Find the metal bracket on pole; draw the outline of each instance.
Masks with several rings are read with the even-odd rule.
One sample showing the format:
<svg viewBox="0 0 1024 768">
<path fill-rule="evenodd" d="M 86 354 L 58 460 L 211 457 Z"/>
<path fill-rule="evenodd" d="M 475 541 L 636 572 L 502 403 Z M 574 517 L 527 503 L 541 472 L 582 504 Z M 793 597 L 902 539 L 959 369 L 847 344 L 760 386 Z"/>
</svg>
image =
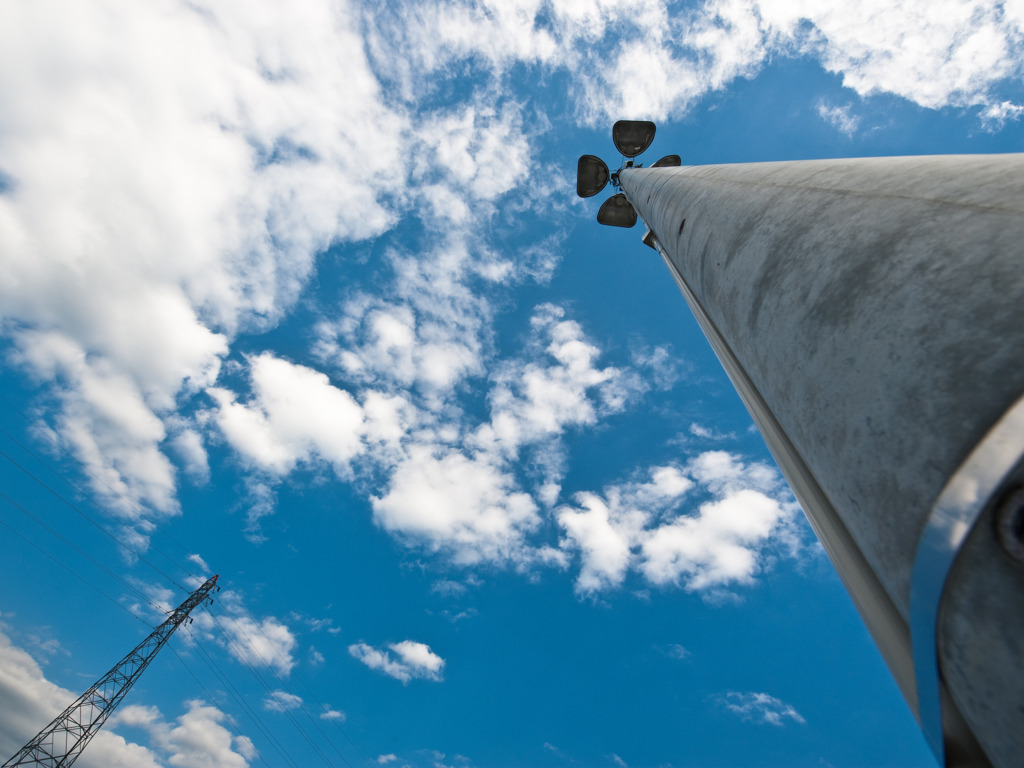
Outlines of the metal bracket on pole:
<svg viewBox="0 0 1024 768">
<path fill-rule="evenodd" d="M 994 425 L 946 484 L 932 510 L 918 544 L 911 577 L 910 622 L 920 725 L 929 744 L 942 766 L 947 765 L 938 652 L 938 624 L 947 580 L 965 541 L 990 503 L 1002 489 L 1024 455 L 1024 396 Z"/>
</svg>

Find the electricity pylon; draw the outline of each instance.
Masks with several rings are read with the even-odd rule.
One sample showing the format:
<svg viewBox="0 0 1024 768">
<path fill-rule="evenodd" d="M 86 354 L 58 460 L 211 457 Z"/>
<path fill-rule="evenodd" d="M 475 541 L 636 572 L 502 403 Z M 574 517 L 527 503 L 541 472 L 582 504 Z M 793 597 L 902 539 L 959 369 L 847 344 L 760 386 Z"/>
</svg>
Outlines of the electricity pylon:
<svg viewBox="0 0 1024 768">
<path fill-rule="evenodd" d="M 580 157 L 577 194 L 590 198 L 611 182 L 618 192 L 604 202 L 596 217 L 601 224 L 631 228 L 640 218 L 648 227 L 642 241 L 660 254 L 816 532 L 942 766 L 1018 767 L 1024 750 L 1024 460 L 1024 245 L 1024 154 L 855 158 L 684 167 L 672 154 L 645 168 L 634 160 L 651 145 L 656 127 L 648 121 L 618 121 L 611 134 L 624 163 L 615 173 L 593 154 Z"/>
<path fill-rule="evenodd" d="M 177 628 L 186 620 L 193 609 L 208 599 L 212 605 L 211 592 L 215 589 L 218 578 L 216 574 L 196 590 L 153 632 L 11 758 L 1 767 L 37 765 L 52 768 L 64 768 L 72 765 L 93 737 Z"/>
</svg>

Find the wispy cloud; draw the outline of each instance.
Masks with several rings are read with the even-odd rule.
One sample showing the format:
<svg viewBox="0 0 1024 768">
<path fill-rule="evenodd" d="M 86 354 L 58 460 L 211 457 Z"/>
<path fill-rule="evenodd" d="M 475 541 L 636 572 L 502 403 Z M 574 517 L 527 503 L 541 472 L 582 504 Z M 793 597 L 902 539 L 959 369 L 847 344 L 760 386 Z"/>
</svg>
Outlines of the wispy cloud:
<svg viewBox="0 0 1024 768">
<path fill-rule="evenodd" d="M 988 131 L 995 132 L 1003 129 L 1007 122 L 1018 121 L 1024 113 L 1024 105 L 1016 104 L 1009 101 L 1002 101 L 988 106 L 981 110 L 980 115 L 983 127 Z"/>
<path fill-rule="evenodd" d="M 717 431 L 712 428 L 696 422 L 690 423 L 689 433 L 694 436 L 706 440 L 717 441 L 734 440 L 736 436 L 734 433 L 724 433 Z"/>
<path fill-rule="evenodd" d="M 282 690 L 274 690 L 263 700 L 263 708 L 268 711 L 283 712 L 300 708 L 303 704 L 302 698 L 298 696 Z"/>
<path fill-rule="evenodd" d="M 376 27 L 371 36 L 374 62 L 407 96 L 434 87 L 456 60 L 472 59 L 484 64 L 496 77 L 523 60 L 552 70 L 572 71 L 580 87 L 576 108 L 585 119 L 596 124 L 625 115 L 658 119 L 685 113 L 703 95 L 723 88 L 737 78 L 754 76 L 771 57 L 797 55 L 816 57 L 827 70 L 841 74 L 845 85 L 861 95 L 891 92 L 929 108 L 991 104 L 994 84 L 1020 75 L 1021 65 L 1014 51 L 1024 26 L 1024 15 L 1014 6 L 1005 7 L 978 0 L 966 0 L 941 6 L 919 0 L 894 7 L 855 7 L 837 1 L 776 3 L 762 1 L 712 0 L 681 10 L 664 0 L 650 0 L 626 5 L 589 2 L 540 7 L 535 4 L 515 4 L 500 14 L 472 0 L 447 4 L 444 10 L 398 2 L 409 22 Z M 399 46 L 411 53 L 409 59 L 397 61 L 385 54 Z"/>
<path fill-rule="evenodd" d="M 790 705 L 766 693 L 748 692 L 738 692 L 730 691 L 718 697 L 718 703 L 727 710 L 736 714 L 745 720 L 756 723 L 773 725 L 780 727 L 784 725 L 787 720 L 800 724 L 806 724 L 805 719 Z"/>
<path fill-rule="evenodd" d="M 673 643 L 667 645 L 662 648 L 663 653 L 670 658 L 681 660 L 690 658 L 692 654 L 687 648 L 679 644 Z"/>
<path fill-rule="evenodd" d="M 826 122 L 845 135 L 852 136 L 859 127 L 860 119 L 852 114 L 852 104 L 840 105 L 830 104 L 820 100 L 817 105 L 817 114 Z"/>
<path fill-rule="evenodd" d="M 869 9 L 841 2 L 711 0 L 683 9 L 667 0 L 559 3 L 389 2 L 387 8 L 312 0 L 296 11 L 265 0 L 195 12 L 185 4 L 158 14 L 144 4 L 75 3 L 75 13 L 56 12 L 56 0 L 0 8 L 0 74 L 6 125 L 0 139 L 0 249 L 6 256 L 0 299 L 13 361 L 50 387 L 41 419 L 88 472 L 92 489 L 131 524 L 143 549 L 156 521 L 177 513 L 180 476 L 202 482 L 210 473 L 209 444 L 230 446 L 249 488 L 247 534 L 257 542 L 280 483 L 299 468 L 325 468 L 343 481 L 380 480 L 370 501 L 376 521 L 399 540 L 457 563 L 565 567 L 574 552 L 582 565 L 578 588 L 586 593 L 616 585 L 632 568 L 652 583 L 702 590 L 749 582 L 758 567 L 758 547 L 785 528 L 789 502 L 745 471 L 748 484 L 724 492 L 687 470 L 710 498 L 681 516 L 672 511 L 683 496 L 650 506 L 623 483 L 564 501 L 565 439 L 636 405 L 650 388 L 670 388 L 679 377 L 665 348 L 634 354 L 630 364 L 606 362 L 606 353 L 566 307 L 536 306 L 520 349 L 498 344 L 495 324 L 515 286 L 548 280 L 558 262 L 558 231 L 522 239 L 518 220 L 555 221 L 557 189 L 529 184 L 534 149 L 554 118 L 506 85 L 508 73 L 524 61 L 545 74 L 568 74 L 563 113 L 596 126 L 613 116 L 680 117 L 703 96 L 756 73 L 772 57 L 797 55 L 817 60 L 857 96 L 891 92 L 926 107 L 973 106 L 991 131 L 1020 118 L 1023 107 L 995 95 L 1001 82 L 1020 77 L 1024 16 L 1017 5 L 968 0 L 938 6 L 922 0 Z M 234 345 L 240 334 L 269 329 L 287 317 L 327 248 L 383 235 L 403 225 L 403 247 L 384 239 L 372 278 L 343 285 L 337 303 L 319 305 L 313 345 L 291 359 L 258 348 L 242 359 Z M 819 114 L 844 132 L 856 131 L 856 105 L 818 102 Z M 472 64 L 473 82 L 458 98 L 443 97 L 446 84 Z M 564 545 L 537 539 L 557 507 Z M 111 47 L 103 21 L 114 13 L 123 39 Z M 486 396 L 486 416 L 468 406 L 471 389 Z M 141 44 L 158 32 L 162 46 Z"/>
</svg>

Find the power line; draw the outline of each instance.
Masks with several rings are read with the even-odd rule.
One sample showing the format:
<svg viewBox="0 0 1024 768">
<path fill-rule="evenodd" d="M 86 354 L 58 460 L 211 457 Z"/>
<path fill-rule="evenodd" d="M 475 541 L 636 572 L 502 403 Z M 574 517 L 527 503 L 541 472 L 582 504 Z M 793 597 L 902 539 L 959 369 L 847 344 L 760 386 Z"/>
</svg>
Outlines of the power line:
<svg viewBox="0 0 1024 768">
<path fill-rule="evenodd" d="M 49 433 L 44 432 L 43 435 L 61 456 L 71 458 L 82 465 L 82 471 L 95 482 L 106 487 L 110 493 L 123 501 L 127 507 L 140 514 L 144 511 L 137 503 L 126 497 L 117 489 L 112 486 L 102 477 L 93 472 L 89 467 L 72 455 L 68 449 Z M 105 510 L 104 506 L 89 493 L 63 476 L 62 472 L 54 467 L 46 460 L 0 426 L 0 431 L 27 453 L 33 457 L 73 490 L 86 498 L 99 510 Z M 150 541 L 149 546 L 166 560 L 182 572 L 192 577 L 199 577 L 199 574 L 182 567 L 179 562 L 171 558 Z M 33 423 L 32 419 L 0 392 L 0 398 L 31 427 Z M 165 530 L 164 535 L 182 551 L 187 552 L 188 548 Z M 121 542 L 126 548 L 132 549 Z"/>
<path fill-rule="evenodd" d="M 277 739 L 266 727 L 260 718 L 227 677 L 220 670 L 210 655 L 200 644 L 195 644 L 197 652 L 224 687 L 239 707 L 246 713 L 257 728 L 286 763 L 294 768 L 301 768 L 288 754 Z"/>
<path fill-rule="evenodd" d="M 151 633 L 17 752 L 14 756 L 4 763 L 4 767 L 25 765 L 62 766 L 72 765 L 115 710 L 180 625 L 187 621 L 192 610 L 202 603 L 212 599 L 209 594 L 216 588 L 218 576 L 214 575 L 192 593 Z"/>
<path fill-rule="evenodd" d="M 0 455 L 84 520 L 127 551 L 166 580 L 184 591 L 189 592 L 180 582 L 136 550 L 133 546 L 111 532 L 1 448 Z M 0 497 L 157 610 L 162 612 L 162 608 L 133 584 L 126 581 L 7 494 L 0 492 Z M 226 677 L 217 668 L 211 656 L 197 644 L 200 655 L 211 670 L 228 689 L 236 704 L 243 708 L 260 730 L 290 764 L 295 765 L 285 754 L 276 740 Z M 102 512 L 106 509 L 92 495 L 67 478 L 55 467 L 0 425 L 0 432 L 47 469 L 62 482 Z M 0 522 L 40 552 L 140 621 L 145 621 L 84 577 L 4 522 Z M 235 654 L 268 693 L 273 694 L 272 689 L 254 666 L 245 658 L 245 654 L 217 618 L 213 616 L 228 642 L 235 650 Z M 326 755 L 299 723 L 289 709 L 283 712 L 296 730 L 326 765 L 332 765 Z M 347 766 L 352 765 L 310 713 L 307 707 L 302 707 L 303 713 L 320 735 Z M 281 678 L 250 637 L 238 626 L 238 630 L 255 653 L 268 667 L 282 688 L 291 695 L 295 695 Z M 136 504 L 86 467 L 82 470 L 97 483 L 101 484 L 130 508 L 138 512 L 142 511 Z M 179 571 L 193 577 L 197 576 L 150 542 L 148 546 Z M 346 739 L 365 765 L 371 765 L 345 730 L 339 727 Z M 319 700 L 305 682 L 296 674 L 297 678 L 316 703 L 327 712 L 328 707 Z M 31 419 L 0 393 L 0 398 L 31 425 Z M 63 456 L 69 456 L 69 451 L 48 433 L 47 438 Z M 168 538 L 184 553 L 189 549 L 165 532 Z M 190 669 L 190 674 L 206 689 Z"/>
<path fill-rule="evenodd" d="M 273 672 L 273 666 L 245 630 L 239 627 L 239 631 L 249 643 L 249 647 L 258 655 L 266 667 L 287 693 L 295 694 L 281 676 Z M 303 713 L 313 726 L 327 741 L 338 756 L 344 761 L 345 765 L 351 765 L 331 738 L 312 717 L 307 709 L 303 708 Z M 324 702 L 320 700 L 299 674 L 295 672 L 295 679 L 299 681 L 319 707 L 326 711 L 328 709 Z M 361 761 L 370 766 L 370 762 L 365 755 L 361 753 L 345 729 L 340 726 L 338 727 Z"/>
<path fill-rule="evenodd" d="M 134 593 L 141 599 L 162 614 L 164 609 L 156 603 L 151 597 L 122 577 L 115 573 L 105 565 L 37 516 L 29 509 L 13 499 L 4 492 L 0 491 L 0 500 L 6 501 L 9 505 L 21 512 L 31 520 L 55 537 L 127 589 Z"/>
<path fill-rule="evenodd" d="M 245 657 L 245 653 L 216 616 L 212 616 L 213 620 L 220 629 L 229 645 L 234 647 L 236 651 L 236 658 L 244 664 L 264 689 L 268 695 L 272 696 L 274 691 L 259 672 Z M 287 707 L 282 707 L 282 711 L 297 731 L 326 765 L 331 767 L 331 763 L 319 747 L 301 726 Z M 239 626 L 238 631 L 246 638 L 254 652 L 269 665 L 253 642 Z M 277 675 L 272 672 L 285 689 L 287 688 Z M 350 766 L 350 762 L 342 756 L 343 761 Z"/>
<path fill-rule="evenodd" d="M 0 455 L 30 478 L 37 484 L 73 511 L 80 517 L 113 541 L 128 550 L 142 562 L 183 591 L 189 591 L 175 579 L 157 566 L 127 543 L 109 531 L 84 512 L 40 478 L 4 451 L 0 449 Z M 52 467 L 48 467 L 58 478 L 76 492 L 90 500 L 94 505 L 99 506 L 91 496 L 82 490 Z M 0 426 L 0 432 L 6 436 L 47 467 L 47 463 L 12 436 Z M 151 547 L 181 571 L 191 576 L 195 575 L 188 572 L 174 561 L 155 547 Z"/>
<path fill-rule="evenodd" d="M 212 693 L 172 645 L 168 647 L 179 661 L 183 665 L 190 675 L 203 690 L 212 701 L 215 697 Z M 239 739 L 247 739 L 251 744 L 251 739 L 243 735 L 232 717 L 228 714 L 226 719 L 232 730 Z M 270 768 L 268 763 L 259 750 L 253 745 L 256 756 L 263 764 Z"/>
<path fill-rule="evenodd" d="M 152 625 L 148 624 L 145 620 L 127 608 L 117 600 L 111 596 L 66 564 L 62 562 L 38 545 L 29 539 L 5 521 L 0 520 L 0 524 L 52 561 L 85 584 L 93 589 L 102 596 L 141 622 L 152 630 Z"/>
</svg>

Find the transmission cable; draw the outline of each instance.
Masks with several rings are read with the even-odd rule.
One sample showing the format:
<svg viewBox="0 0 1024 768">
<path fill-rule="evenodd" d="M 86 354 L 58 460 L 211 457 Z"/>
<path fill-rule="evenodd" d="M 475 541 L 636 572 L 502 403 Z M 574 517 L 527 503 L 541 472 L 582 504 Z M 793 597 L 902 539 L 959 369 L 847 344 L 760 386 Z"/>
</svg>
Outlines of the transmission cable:
<svg viewBox="0 0 1024 768">
<path fill-rule="evenodd" d="M 238 706 L 248 715 L 250 719 L 284 761 L 294 768 L 301 768 L 287 753 L 275 736 L 270 732 L 256 713 L 227 677 L 220 670 L 213 659 L 201 644 L 197 643 L 194 647 L 208 667 L 221 683 Z"/>
<path fill-rule="evenodd" d="M 253 650 L 273 676 L 281 685 L 287 693 L 295 694 L 278 673 L 273 672 L 273 666 L 245 630 L 239 627 L 239 631 Z M 344 761 L 346 765 L 351 766 L 348 760 L 337 747 L 333 740 L 310 715 L 308 709 L 303 708 L 303 713 L 316 730 L 324 737 L 338 756 Z M 360 752 L 358 747 L 343 727 L 339 724 L 338 728 L 361 761 L 368 766 L 372 765 L 365 755 Z M 297 671 L 294 678 L 299 681 L 318 707 L 326 711 L 330 708 L 316 696 Z"/>
<path fill-rule="evenodd" d="M 7 453 L 0 448 L 0 455 L 91 525 L 182 591 L 191 591 L 123 540 L 108 530 Z M 1 491 L 0 497 L 23 513 L 161 613 L 165 612 L 153 599 L 115 573 L 58 532 L 29 510 Z M 278 742 L 262 725 L 260 720 L 226 677 L 215 668 L 213 660 L 197 642 L 196 646 L 204 660 L 221 682 L 233 691 L 232 697 L 245 710 L 275 747 L 292 766 L 296 764 L 282 752 Z M 78 486 L 42 457 L 1 426 L 0 432 L 48 469 L 65 484 L 100 510 L 105 508 L 92 495 Z M 145 625 L 150 626 L 143 619 L 69 567 L 37 545 L 5 522 L 0 523 L 43 554 Z M 246 659 L 244 650 L 235 642 L 216 616 L 211 615 L 230 644 L 234 646 L 238 657 L 270 695 L 274 692 L 255 667 Z M 284 709 L 285 714 L 299 733 L 327 766 L 331 765 L 327 757 L 295 719 L 290 710 Z M 83 465 L 83 471 L 96 482 L 101 484 L 133 510 L 141 513 L 139 506 Z M 241 626 L 237 630 L 244 636 L 253 652 L 261 659 L 288 694 L 294 695 Z M 306 708 L 302 707 L 305 716 L 346 765 L 352 765 Z M 181 572 L 193 578 L 198 575 L 188 570 L 149 541 L 149 547 Z M 344 728 L 338 727 L 366 766 L 371 764 L 354 743 Z M 31 426 L 33 421 L 5 396 L 0 393 L 0 397 Z M 320 701 L 305 682 L 296 673 L 296 677 L 318 705 L 326 711 L 329 707 Z M 48 433 L 46 438 L 66 457 L 69 451 Z M 182 552 L 187 552 L 188 548 L 165 531 L 165 536 L 177 545 Z"/>
<path fill-rule="evenodd" d="M 4 428 L 0 426 L 0 432 L 38 461 L 77 493 L 85 497 L 98 509 L 103 510 L 104 506 L 91 495 L 66 478 L 61 471 L 52 466 L 49 462 L 19 440 Z M 82 470 L 94 481 L 103 485 L 115 496 L 120 499 L 131 509 L 138 513 L 143 511 L 138 504 L 127 498 L 104 479 L 83 464 Z M 150 542 L 149 546 L 168 562 L 189 576 L 196 577 L 196 573 L 188 570 Z M 64 456 L 74 459 L 78 464 L 82 464 L 52 435 L 44 433 L 47 440 Z M 0 398 L 30 426 L 34 425 L 31 419 L 5 396 L 0 393 Z M 128 549 L 133 549 L 101 527 L 87 515 L 76 509 L 77 513 Z M 180 551 L 187 552 L 188 548 L 164 530 L 164 535 L 179 547 Z M 141 560 L 168 578 L 143 556 L 138 555 Z M 170 580 L 186 592 L 190 592 L 172 579 Z"/>
<path fill-rule="evenodd" d="M 144 602 L 154 608 L 160 613 L 167 612 L 148 595 L 136 586 L 117 574 L 100 561 L 88 553 L 72 541 L 56 530 L 30 510 L 0 490 L 0 498 L 25 515 L 31 520 L 46 530 L 106 574 L 139 597 Z"/>
<path fill-rule="evenodd" d="M 44 481 L 4 451 L 0 449 L 0 455 L 30 478 L 41 487 L 106 536 L 129 551 L 137 558 L 180 589 L 185 591 L 190 592 L 174 578 L 161 569 L 132 547 L 109 531 L 83 512 L 73 503 L 63 496 Z M 78 492 L 83 493 L 74 484 L 58 475 L 62 481 Z M 11 436 L 0 426 L 0 432 Z"/>
<path fill-rule="evenodd" d="M 215 696 L 204 683 L 195 673 L 191 667 L 185 660 L 183 656 L 173 647 L 173 643 L 168 643 L 168 646 L 182 665 L 188 671 L 190 675 L 203 690 L 211 701 L 215 700 Z M 234 720 L 230 714 L 225 713 L 226 719 L 232 730 L 239 739 L 246 739 L 250 743 L 260 761 L 269 768 L 269 765 L 258 748 L 257 749 L 250 739 L 241 732 Z M 189 629 L 189 634 L 191 637 L 191 632 Z"/>
<path fill-rule="evenodd" d="M 236 657 L 247 667 L 269 696 L 273 696 L 274 690 L 246 657 L 245 650 L 233 639 L 228 631 L 217 617 L 212 615 L 215 622 L 222 632 L 229 645 L 234 647 Z M 333 765 L 320 748 L 296 720 L 290 709 L 282 706 L 281 710 L 293 725 L 297 731 L 326 765 Z M 239 627 L 238 631 L 248 640 L 249 646 L 264 662 L 269 664 L 246 633 Z M 286 690 L 287 687 L 276 674 L 272 672 Z M 339 753 L 345 764 L 351 766 L 349 761 Z"/>
<path fill-rule="evenodd" d="M 35 543 L 4 520 L 0 519 L 0 524 L 46 557 L 117 606 L 142 623 L 152 631 L 154 627 L 113 597 L 104 591 L 82 575 Z"/>
</svg>

